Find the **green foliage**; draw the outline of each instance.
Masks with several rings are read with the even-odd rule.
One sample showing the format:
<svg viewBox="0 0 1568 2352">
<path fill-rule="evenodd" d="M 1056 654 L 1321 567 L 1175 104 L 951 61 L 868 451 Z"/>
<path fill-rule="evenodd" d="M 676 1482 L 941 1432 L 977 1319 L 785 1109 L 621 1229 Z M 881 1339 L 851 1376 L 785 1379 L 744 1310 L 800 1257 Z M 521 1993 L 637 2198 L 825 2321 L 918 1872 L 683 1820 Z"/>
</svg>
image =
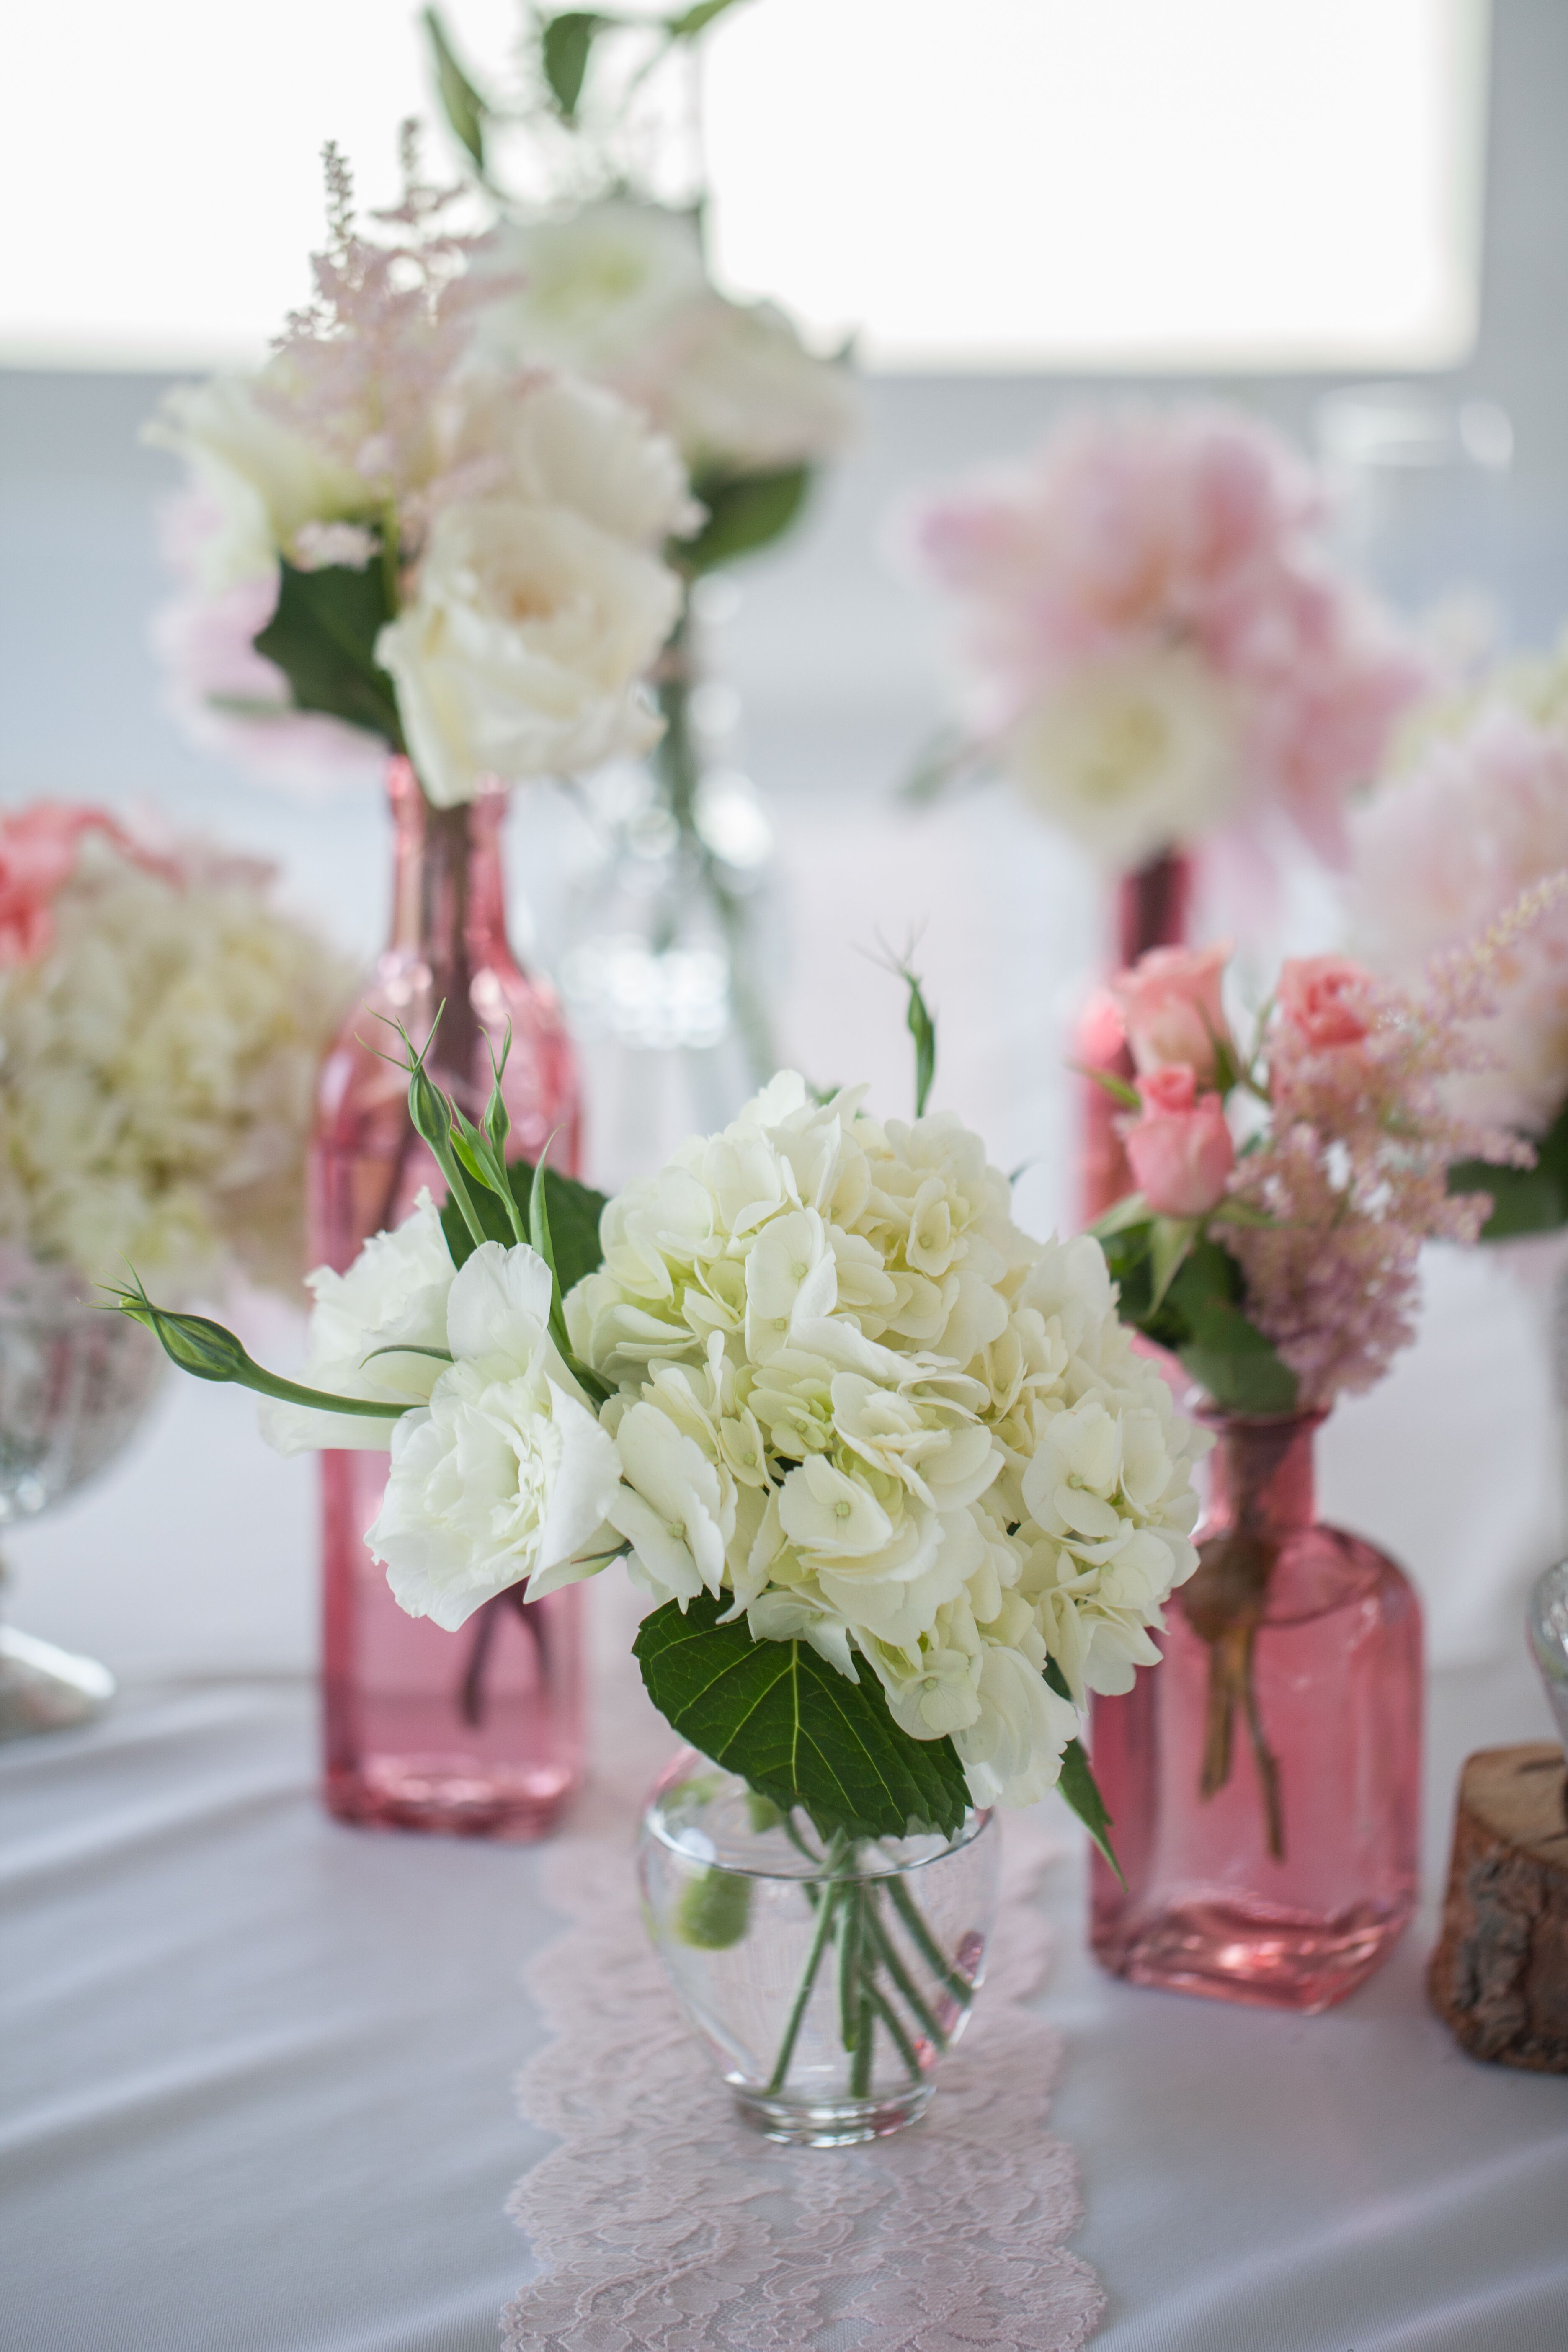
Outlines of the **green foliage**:
<svg viewBox="0 0 1568 2352">
<path fill-rule="evenodd" d="M 693 493 L 708 509 L 707 520 L 693 538 L 668 543 L 665 555 L 674 568 L 693 578 L 762 550 L 791 527 L 802 509 L 811 483 L 811 468 L 802 466 L 775 471 L 737 476 L 705 473 L 693 481 Z"/>
<path fill-rule="evenodd" d="M 753 1642 L 743 1620 L 721 1624 L 721 1601 L 703 1593 L 687 1606 L 667 1603 L 644 1620 L 634 1647 L 652 1703 L 683 1738 L 785 1811 L 802 1806 L 826 1838 L 839 1831 L 851 1837 L 897 1836 L 925 1831 L 950 1835 L 961 1825 L 970 1801 L 963 1770 L 950 1739 L 918 1741 L 898 1729 L 874 1673 L 862 1664 L 858 1682 L 848 1682 L 804 1642 Z"/>
<path fill-rule="evenodd" d="M 925 1002 L 919 978 L 908 965 L 900 968 L 908 988 L 906 1024 L 914 1043 L 916 1058 L 915 1107 L 917 1119 L 923 1116 L 934 1077 L 936 1060 L 936 1033 L 934 1020 Z"/>
<path fill-rule="evenodd" d="M 746 1877 L 712 1866 L 688 1883 L 678 1902 L 674 1921 L 677 1936 L 690 1948 L 718 1951 L 731 1948 L 744 1937 L 750 1922 L 751 1882 Z"/>
<path fill-rule="evenodd" d="M 718 17 L 738 4 L 738 0 L 697 0 L 697 4 L 666 21 L 666 30 L 673 41 L 690 41 L 696 38 Z"/>
<path fill-rule="evenodd" d="M 468 77 L 458 59 L 437 8 L 426 7 L 423 20 L 432 50 L 439 98 L 449 126 L 482 176 L 485 170 L 485 128 L 489 109 L 485 100 Z"/>
<path fill-rule="evenodd" d="M 1157 1233 L 1159 1223 L 1145 1211 L 1134 1217 L 1129 1202 L 1111 1211 L 1097 1230 L 1113 1279 L 1119 1284 L 1121 1318 L 1156 1343 L 1173 1351 L 1216 1404 L 1229 1411 L 1258 1414 L 1291 1412 L 1297 1401 L 1297 1379 L 1242 1309 L 1243 1278 L 1237 1264 L 1212 1236 L 1194 1239 L 1173 1275 L 1165 1265 L 1170 1236 Z"/>
<path fill-rule="evenodd" d="M 598 1221 L 607 1200 L 603 1194 L 546 1165 L 544 1171 L 542 1193 L 561 1294 L 564 1297 L 584 1275 L 595 1271 L 602 1263 Z M 490 1191 L 475 1192 L 472 1201 L 485 1236 L 510 1247 L 518 1237 L 505 1206 Z M 449 1200 L 441 1212 L 441 1221 L 455 1265 L 461 1267 L 477 1245 L 455 1204 Z M 523 1219 L 529 1217 L 535 1175 L 534 1163 L 521 1156 L 509 1163 L 507 1172 L 511 1195 Z"/>
<path fill-rule="evenodd" d="M 569 126 L 574 123 L 595 36 L 614 20 L 595 12 L 573 10 L 546 20 L 541 33 L 541 58 L 546 83 L 562 118 Z"/>
<path fill-rule="evenodd" d="M 1061 1796 L 1087 1829 L 1092 1840 L 1120 1880 L 1123 1876 L 1109 1834 L 1112 1824 L 1081 1742 L 1076 1738 L 1069 1741 L 1062 1756 L 1058 1786 Z"/>
<path fill-rule="evenodd" d="M 405 748 L 392 678 L 375 663 L 374 646 L 381 629 L 392 616 L 383 565 L 374 561 L 362 569 L 336 565 L 305 572 L 282 561 L 278 604 L 272 617 L 253 641 L 257 651 L 284 672 L 297 709 L 328 714 L 379 737 L 399 752 Z"/>
<path fill-rule="evenodd" d="M 1479 1238 L 1486 1243 L 1555 1230 L 1568 1222 L 1568 1108 L 1567 1104 L 1536 1144 L 1536 1165 L 1528 1169 L 1500 1167 L 1476 1159 L 1455 1163 L 1448 1171 L 1448 1190 L 1457 1194 L 1485 1192 L 1492 1197 L 1493 1208 Z"/>
<path fill-rule="evenodd" d="M 384 1401 L 349 1399 L 310 1389 L 272 1375 L 255 1363 L 236 1336 L 211 1318 L 160 1307 L 151 1301 L 134 1273 L 128 1286 L 110 1289 L 115 1309 L 152 1332 L 175 1367 L 195 1377 L 220 1384 L 235 1384 L 276 1400 L 345 1415 L 390 1421 L 410 1408 Z"/>
</svg>

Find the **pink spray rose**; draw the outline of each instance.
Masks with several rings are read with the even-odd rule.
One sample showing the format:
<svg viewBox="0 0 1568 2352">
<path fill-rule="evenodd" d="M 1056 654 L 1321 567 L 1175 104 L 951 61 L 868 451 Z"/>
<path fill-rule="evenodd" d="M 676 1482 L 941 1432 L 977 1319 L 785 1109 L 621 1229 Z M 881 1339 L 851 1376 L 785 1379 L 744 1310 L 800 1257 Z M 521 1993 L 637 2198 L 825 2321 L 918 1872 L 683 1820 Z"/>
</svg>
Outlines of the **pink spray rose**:
<svg viewBox="0 0 1568 2352">
<path fill-rule="evenodd" d="M 38 802 L 0 823 L 0 967 L 30 963 L 47 951 L 54 938 L 53 899 L 73 870 L 82 833 L 100 829 L 128 848 L 115 824 L 98 810 L 77 804 Z"/>
<path fill-rule="evenodd" d="M 1199 1094 L 1195 1071 L 1188 1065 L 1173 1065 L 1159 1069 L 1139 1080 L 1140 1113 L 1121 1126 L 1123 1148 L 1136 1184 L 1154 1213 L 1185 1220 L 1204 1216 L 1223 1199 L 1236 1154 L 1219 1095 Z"/>
<path fill-rule="evenodd" d="M 1198 1081 L 1211 1083 L 1216 1073 L 1217 1048 L 1235 1050 L 1221 1001 L 1222 974 L 1233 950 L 1228 940 L 1200 950 L 1168 948 L 1151 950 L 1136 965 L 1111 979 L 1110 991 L 1121 1013 L 1135 1066 L 1141 1075 L 1175 1065 L 1186 1065 Z"/>
<path fill-rule="evenodd" d="M 1285 961 L 1280 971 L 1277 995 L 1281 1014 L 1311 1051 L 1341 1049 L 1359 1045 L 1369 1035 L 1371 1025 L 1370 975 L 1353 960 L 1335 954 Z"/>
</svg>

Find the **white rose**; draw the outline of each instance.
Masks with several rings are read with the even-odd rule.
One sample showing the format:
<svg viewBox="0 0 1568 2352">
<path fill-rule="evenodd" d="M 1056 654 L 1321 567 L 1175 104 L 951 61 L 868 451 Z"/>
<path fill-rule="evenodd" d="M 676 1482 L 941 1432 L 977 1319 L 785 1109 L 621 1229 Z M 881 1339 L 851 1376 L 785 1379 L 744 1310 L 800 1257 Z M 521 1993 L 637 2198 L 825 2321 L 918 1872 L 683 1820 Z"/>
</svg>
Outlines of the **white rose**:
<svg viewBox="0 0 1568 2352">
<path fill-rule="evenodd" d="M 507 224 L 488 243 L 479 267 L 489 272 L 517 276 L 524 281 L 516 291 L 502 295 L 481 313 L 479 335 L 488 352 L 515 364 L 543 362 L 598 375 L 611 375 L 645 355 L 708 288 L 696 223 L 689 215 L 623 199 L 611 199 L 584 206 L 562 221 Z"/>
<path fill-rule="evenodd" d="M 165 394 L 156 415 L 144 429 L 144 439 L 184 457 L 216 509 L 217 525 L 202 545 L 197 561 L 201 585 L 215 593 L 268 573 L 305 524 L 363 517 L 374 502 L 364 481 L 270 415 L 258 401 L 250 381 L 220 374 L 204 383 L 175 386 Z"/>
<path fill-rule="evenodd" d="M 851 438 L 858 420 L 858 401 L 853 380 L 844 364 L 821 359 L 805 351 L 790 320 L 772 304 L 737 305 L 714 295 L 686 328 L 679 357 L 654 378 L 658 358 L 626 377 L 626 389 L 642 396 L 680 448 L 694 473 L 710 467 L 731 474 L 774 470 L 809 464 L 838 453 Z"/>
<path fill-rule="evenodd" d="M 320 1266 L 306 1278 L 314 1299 L 301 1385 L 345 1396 L 384 1399 L 398 1404 L 424 1404 L 435 1387 L 447 1347 L 447 1304 L 455 1272 L 438 1214 L 428 1191 L 421 1191 L 413 1213 L 400 1226 L 368 1239 L 346 1274 Z M 285 1454 L 317 1449 L 384 1450 L 399 1423 L 330 1412 L 264 1399 L 259 1407 L 260 1429 L 268 1443 Z"/>
<path fill-rule="evenodd" d="M 1192 655 L 1179 648 L 1159 648 L 1086 665 L 1042 692 L 1014 723 L 1002 742 L 1002 761 L 1010 777 L 1044 814 L 1060 823 L 1090 854 L 1120 868 L 1135 866 L 1168 848 L 1208 835 L 1228 816 L 1242 788 L 1236 716 L 1223 690 Z"/>
<path fill-rule="evenodd" d="M 453 467 L 493 458 L 505 467 L 507 492 L 533 505 L 571 509 L 613 536 L 656 551 L 669 535 L 687 533 L 701 520 L 702 509 L 692 500 L 682 459 L 668 436 L 653 429 L 642 413 L 605 387 L 572 378 L 531 378 L 483 371 L 464 381 L 449 457 Z"/>
<path fill-rule="evenodd" d="M 378 636 L 375 658 L 393 675 L 412 760 L 432 801 L 446 807 L 469 800 L 488 775 L 514 780 L 581 772 L 616 755 L 639 752 L 657 738 L 658 724 L 637 687 L 673 625 L 679 602 L 679 583 L 666 567 L 570 511 L 495 498 L 441 509 L 432 526 L 414 600 Z"/>
<path fill-rule="evenodd" d="M 392 1466 L 382 1508 L 366 1538 L 401 1608 L 454 1631 L 494 1595 L 528 1578 L 531 1598 L 584 1574 L 580 1557 L 602 1529 L 619 1479 L 616 1449 L 547 1336 L 552 1276 L 531 1248 L 487 1243 L 475 1252 L 450 1285 L 446 1333 L 454 1360 L 435 1381 L 426 1411 L 406 1416 L 392 1436 Z"/>
</svg>

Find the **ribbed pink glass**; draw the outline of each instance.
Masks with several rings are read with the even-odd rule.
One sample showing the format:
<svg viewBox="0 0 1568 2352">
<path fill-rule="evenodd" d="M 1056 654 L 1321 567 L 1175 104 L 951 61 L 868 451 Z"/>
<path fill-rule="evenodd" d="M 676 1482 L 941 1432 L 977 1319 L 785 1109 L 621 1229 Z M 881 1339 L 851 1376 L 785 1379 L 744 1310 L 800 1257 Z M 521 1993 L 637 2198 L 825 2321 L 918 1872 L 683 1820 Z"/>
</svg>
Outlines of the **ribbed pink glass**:
<svg viewBox="0 0 1568 2352">
<path fill-rule="evenodd" d="M 1140 1673 L 1130 1695 L 1093 1702 L 1092 1760 L 1127 1885 L 1094 1859 L 1092 1948 L 1106 1969 L 1134 1982 L 1256 2005 L 1318 2011 L 1347 1997 L 1381 1964 L 1410 1917 L 1417 1889 L 1423 1648 L 1418 1600 L 1402 1570 L 1373 1546 L 1313 1521 L 1312 1441 L 1321 1415 L 1251 1419 L 1215 1416 L 1209 1515 L 1199 1535 L 1200 1569 L 1167 1606 L 1163 1664 Z"/>
<path fill-rule="evenodd" d="M 1114 921 L 1115 971 L 1126 969 L 1152 949 L 1182 945 L 1186 938 L 1193 883 L 1192 860 L 1183 852 L 1172 851 L 1120 877 L 1116 886 Z M 1089 1226 L 1133 1188 L 1114 1122 L 1120 1114 L 1115 1100 L 1091 1078 L 1079 1080 L 1079 1202 L 1081 1224 Z M 1087 1029 L 1073 1055 L 1080 1066 L 1101 1066 L 1101 1055 Z M 1123 1047 L 1110 1066 L 1115 1075 L 1130 1082 L 1133 1075 L 1131 1056 Z"/>
<path fill-rule="evenodd" d="M 388 1465 L 384 1454 L 344 1452 L 322 1455 L 324 1606 L 323 1722 L 326 1806 L 343 1821 L 468 1835 L 526 1839 L 546 1832 L 581 1778 L 584 1715 L 580 1591 L 572 1588 L 526 1608 L 510 1592 L 487 1604 L 456 1635 L 399 1610 L 363 1539 L 379 1507 Z M 313 1261 L 345 1270 L 366 1238 L 406 1215 L 422 1184 L 441 1194 L 439 1173 L 407 1120 L 405 1077 L 376 1055 L 397 1045 L 377 1016 L 398 1021 L 421 1043 L 444 1005 L 428 1068 L 475 1118 L 490 1091 L 489 1049 L 512 1032 L 504 1090 L 512 1125 L 508 1152 L 535 1158 L 552 1134 L 551 1164 L 569 1173 L 577 1164 L 579 1110 L 574 1060 L 552 993 L 520 969 L 507 940 L 500 835 L 506 798 L 500 791 L 452 810 L 432 808 L 406 761 L 393 760 L 388 776 L 396 855 L 391 939 L 370 989 L 325 1061 L 310 1159 Z"/>
</svg>

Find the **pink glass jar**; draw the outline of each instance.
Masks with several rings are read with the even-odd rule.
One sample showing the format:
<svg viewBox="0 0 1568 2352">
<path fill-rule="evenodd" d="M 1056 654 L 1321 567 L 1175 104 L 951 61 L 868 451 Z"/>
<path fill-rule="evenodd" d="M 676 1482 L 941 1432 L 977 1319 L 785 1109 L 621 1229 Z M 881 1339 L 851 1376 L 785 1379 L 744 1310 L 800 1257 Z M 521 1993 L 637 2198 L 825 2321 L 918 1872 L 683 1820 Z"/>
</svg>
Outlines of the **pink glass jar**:
<svg viewBox="0 0 1568 2352">
<path fill-rule="evenodd" d="M 531 1838 L 547 1832 L 580 1779 L 583 1735 L 582 1594 L 573 1587 L 526 1608 L 510 1592 L 483 1607 L 456 1635 L 399 1610 L 363 1539 L 379 1507 L 388 1464 L 384 1454 L 323 1454 L 325 1803 L 337 1818 L 363 1823 L 492 1837 Z M 427 1067 L 476 1119 L 490 1090 L 490 1052 L 512 1031 L 503 1089 L 512 1124 L 508 1153 L 535 1158 L 552 1134 L 551 1163 L 569 1173 L 577 1164 L 579 1110 L 574 1058 L 552 993 L 520 969 L 507 941 L 500 835 L 506 798 L 500 790 L 453 810 L 431 807 L 406 760 L 394 759 L 388 774 L 396 853 L 391 938 L 370 988 L 327 1057 L 320 1081 L 310 1167 L 312 1259 L 345 1270 L 366 1237 L 405 1217 L 422 1184 L 441 1192 L 439 1174 L 407 1118 L 405 1076 L 377 1055 L 399 1050 L 389 1019 L 422 1044 L 444 1005 Z"/>
<path fill-rule="evenodd" d="M 1116 887 L 1114 933 L 1116 971 L 1127 969 L 1152 949 L 1182 945 L 1186 939 L 1193 885 L 1192 861 L 1184 852 L 1171 851 L 1119 878 Z M 1114 1123 L 1121 1112 L 1114 1099 L 1091 1078 L 1079 1080 L 1079 1204 L 1081 1223 L 1087 1227 L 1134 1188 Z M 1081 1065 L 1099 1067 L 1102 1060 L 1087 1025 L 1073 1057 Z M 1123 1047 L 1110 1066 L 1115 1075 L 1131 1083 L 1133 1074 L 1131 1055 Z"/>
<path fill-rule="evenodd" d="M 1315 2012 L 1346 1998 L 1381 1964 L 1410 1917 L 1417 1888 L 1423 1650 L 1417 1596 L 1396 1564 L 1369 1544 L 1313 1520 L 1312 1441 L 1322 1414 L 1248 1419 L 1215 1414 L 1209 1514 L 1199 1534 L 1200 1568 L 1167 1605 L 1163 1664 L 1140 1673 L 1131 1693 L 1093 1702 L 1092 1760 L 1127 1885 L 1094 1858 L 1091 1942 L 1101 1965 L 1133 1982 L 1247 2003 Z"/>
</svg>

